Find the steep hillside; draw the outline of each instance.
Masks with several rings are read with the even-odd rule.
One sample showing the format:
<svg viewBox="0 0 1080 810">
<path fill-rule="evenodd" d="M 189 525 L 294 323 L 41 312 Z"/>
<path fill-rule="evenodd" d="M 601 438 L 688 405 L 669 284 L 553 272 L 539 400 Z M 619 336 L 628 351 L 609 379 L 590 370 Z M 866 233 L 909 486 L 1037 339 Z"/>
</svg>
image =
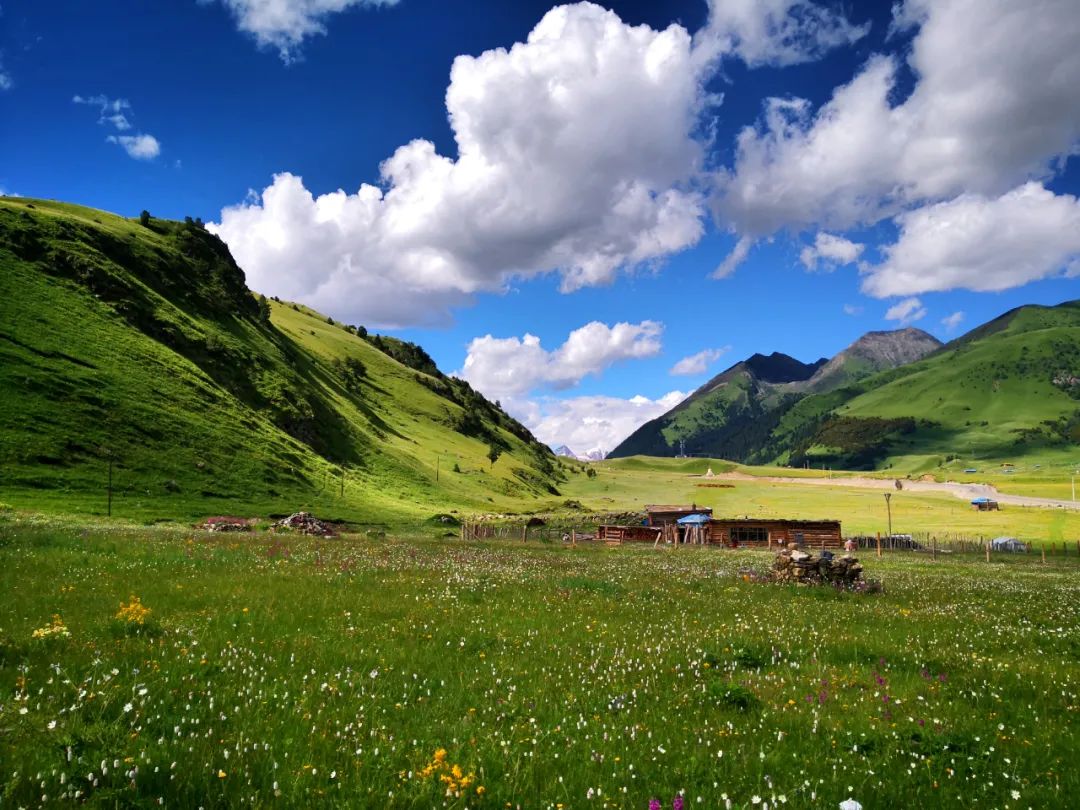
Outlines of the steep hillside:
<svg viewBox="0 0 1080 810">
<path fill-rule="evenodd" d="M 0 198 L 0 502 L 103 512 L 111 458 L 116 513 L 147 518 L 203 515 L 210 511 L 286 511 L 309 505 L 340 516 L 373 521 L 427 515 L 450 508 L 491 510 L 554 496 L 559 474 L 554 457 L 525 428 L 459 380 L 445 377 L 418 346 L 342 325 L 306 308 L 253 296 L 225 245 L 197 222 L 133 221 L 88 208 L 22 198 Z"/>
<path fill-rule="evenodd" d="M 890 369 L 920 358 L 940 347 L 941 343 L 924 331 L 909 328 L 892 332 L 870 332 L 830 360 L 822 359 L 808 365 L 783 354 L 755 355 L 733 366 L 711 380 L 666 414 L 640 428 L 611 453 L 610 457 L 641 455 L 671 456 L 683 449 L 689 454 L 721 456 L 739 461 L 759 462 L 765 459 L 762 448 L 771 446 L 772 434 L 788 411 L 810 392 L 827 392 L 885 369 Z"/>
<path fill-rule="evenodd" d="M 859 468 L 888 465 L 907 470 L 928 470 L 944 464 L 966 466 L 1028 458 L 1067 460 L 1076 458 L 1080 432 L 1080 302 L 1068 302 L 1056 307 L 1030 306 L 1016 309 L 962 336 L 922 360 L 862 380 L 853 385 L 800 401 L 785 415 L 760 453 L 762 457 L 789 463 Z"/>
</svg>

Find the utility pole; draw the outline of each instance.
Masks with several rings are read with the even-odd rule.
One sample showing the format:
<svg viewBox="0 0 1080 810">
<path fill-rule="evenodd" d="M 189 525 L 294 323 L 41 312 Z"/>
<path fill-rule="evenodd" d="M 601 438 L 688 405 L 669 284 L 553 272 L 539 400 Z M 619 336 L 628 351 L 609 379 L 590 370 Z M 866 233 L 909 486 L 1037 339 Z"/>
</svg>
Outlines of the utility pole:
<svg viewBox="0 0 1080 810">
<path fill-rule="evenodd" d="M 888 536 L 891 542 L 892 537 L 891 506 L 891 501 L 892 493 L 887 493 L 883 493 L 886 501 L 888 516 Z"/>
</svg>

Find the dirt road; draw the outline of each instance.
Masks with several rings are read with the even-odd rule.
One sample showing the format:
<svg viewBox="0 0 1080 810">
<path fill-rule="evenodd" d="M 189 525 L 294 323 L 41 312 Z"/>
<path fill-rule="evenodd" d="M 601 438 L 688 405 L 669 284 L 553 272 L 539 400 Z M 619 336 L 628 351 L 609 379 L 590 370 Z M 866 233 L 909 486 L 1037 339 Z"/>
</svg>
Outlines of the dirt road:
<svg viewBox="0 0 1080 810">
<path fill-rule="evenodd" d="M 1075 510 L 1080 509 L 1080 504 L 1072 501 L 1024 496 L 1001 493 L 993 486 L 986 484 L 902 480 L 903 491 L 912 492 L 943 492 L 967 501 L 980 497 L 990 498 L 1003 505 L 1068 509 Z M 809 478 L 774 476 L 757 476 L 736 472 L 713 475 L 714 479 L 770 482 L 811 486 L 827 486 L 896 491 L 894 479 L 881 479 L 857 477 L 822 478 Z"/>
</svg>

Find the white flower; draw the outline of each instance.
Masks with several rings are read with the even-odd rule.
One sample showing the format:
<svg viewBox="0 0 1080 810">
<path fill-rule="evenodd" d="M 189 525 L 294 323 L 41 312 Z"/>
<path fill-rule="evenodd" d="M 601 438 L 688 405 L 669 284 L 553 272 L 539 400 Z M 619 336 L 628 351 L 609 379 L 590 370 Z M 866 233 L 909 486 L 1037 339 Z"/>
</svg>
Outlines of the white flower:
<svg viewBox="0 0 1080 810">
<path fill-rule="evenodd" d="M 852 798 L 850 798 L 839 804 L 840 810 L 862 810 L 862 805 L 857 801 Z"/>
<path fill-rule="evenodd" d="M 1013 789 L 1012 791 L 1011 789 L 1011 797 L 1015 800 L 1019 800 L 1021 793 L 1017 790 Z"/>
<path fill-rule="evenodd" d="M 130 712 L 133 708 L 133 704 L 129 702 L 124 705 L 123 711 L 126 713 Z"/>
<path fill-rule="evenodd" d="M 57 721 L 53 720 L 48 723 L 47 728 L 50 730 L 56 729 L 55 728 L 57 724 Z"/>
</svg>

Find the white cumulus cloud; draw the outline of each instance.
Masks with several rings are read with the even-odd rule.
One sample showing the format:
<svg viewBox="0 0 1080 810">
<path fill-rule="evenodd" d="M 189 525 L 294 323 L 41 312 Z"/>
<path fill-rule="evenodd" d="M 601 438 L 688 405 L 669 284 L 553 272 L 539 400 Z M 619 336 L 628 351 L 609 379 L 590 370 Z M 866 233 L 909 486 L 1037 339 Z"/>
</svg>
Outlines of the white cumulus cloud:
<svg viewBox="0 0 1080 810">
<path fill-rule="evenodd" d="M 232 15 L 239 30 L 252 36 L 259 46 L 276 49 L 284 62 L 288 64 L 296 59 L 299 48 L 303 41 L 309 37 L 326 33 L 325 21 L 333 15 L 353 8 L 365 6 L 393 6 L 399 0 L 220 0 Z M 209 4 L 214 0 L 198 0 L 203 4 Z"/>
<path fill-rule="evenodd" d="M 817 232 L 813 245 L 805 246 L 800 253 L 800 262 L 810 270 L 821 269 L 830 271 L 840 265 L 849 264 L 856 262 L 866 246 L 851 241 L 843 237 L 823 232 Z"/>
<path fill-rule="evenodd" d="M 565 342 L 554 351 L 545 350 L 536 336 L 527 334 L 523 337 L 497 338 L 490 335 L 476 338 L 470 342 L 460 376 L 488 397 L 502 399 L 523 395 L 540 387 L 567 388 L 577 384 L 587 375 L 598 374 L 616 362 L 654 356 L 660 352 L 662 325 L 653 321 L 644 321 L 638 324 L 620 323 L 610 327 L 600 322 L 592 322 L 571 332 Z"/>
<path fill-rule="evenodd" d="M 210 227 L 227 242 L 255 289 L 295 298 L 344 318 L 391 326 L 446 320 L 449 309 L 478 292 L 502 290 L 509 279 L 558 271 L 565 291 L 612 282 L 620 270 L 656 261 L 696 243 L 703 232 L 704 201 L 691 185 L 701 168 L 703 148 L 693 136 L 706 98 L 692 63 L 690 35 L 678 25 L 659 31 L 626 25 L 613 13 L 591 4 L 554 7 L 521 44 L 455 59 L 445 100 L 458 151 L 456 160 L 437 153 L 433 144 L 420 139 L 399 148 L 381 167 L 382 187 L 364 184 L 353 194 L 341 190 L 315 197 L 294 174 L 282 173 L 256 200 L 223 209 L 220 223 Z"/>
<path fill-rule="evenodd" d="M 704 373 L 712 363 L 731 350 L 731 345 L 718 348 L 707 349 L 692 355 L 683 358 L 674 364 L 669 373 L 674 376 L 686 376 Z"/>
<path fill-rule="evenodd" d="M 995 198 L 970 193 L 949 201 L 927 206 L 898 216 L 900 232 L 897 242 L 883 248 L 885 259 L 881 264 L 865 268 L 868 273 L 862 284 L 865 292 L 879 298 L 961 288 L 978 291 L 1000 291 L 1063 272 L 1074 272 L 1080 259 L 1080 200 L 1070 195 L 1057 195 L 1035 182 L 1030 182 Z"/>
<path fill-rule="evenodd" d="M 918 298 L 912 297 L 901 301 L 889 308 L 885 315 L 886 320 L 898 321 L 902 327 L 921 319 L 926 316 L 927 310 Z"/>
<path fill-rule="evenodd" d="M 1025 180 L 1050 173 L 1058 160 L 1074 151 L 1080 134 L 1080 107 L 1075 90 L 1080 84 L 1080 17 L 1074 0 L 910 0 L 895 9 L 897 31 L 918 27 L 907 61 L 917 79 L 911 94 L 896 104 L 898 63 L 894 56 L 873 56 L 851 82 L 836 89 L 831 100 L 816 111 L 803 99 L 768 99 L 761 126 L 745 128 L 737 138 L 735 166 L 719 176 L 718 214 L 743 234 L 761 236 L 784 228 L 801 229 L 818 226 L 842 229 L 891 215 L 913 205 L 945 199 L 964 193 L 998 194 Z"/>
<path fill-rule="evenodd" d="M 132 136 L 122 135 L 117 136 L 111 135 L 106 138 L 108 142 L 120 145 L 127 153 L 131 157 L 138 160 L 150 160 L 158 156 L 161 150 L 160 144 L 154 136 L 146 134 L 141 134 Z"/>
<path fill-rule="evenodd" d="M 552 445 L 565 444 L 581 454 L 598 448 L 605 453 L 613 449 L 643 424 L 662 415 L 685 399 L 688 393 L 674 390 L 654 400 L 640 395 L 628 399 L 606 396 L 586 396 L 563 399 L 543 398 L 537 401 L 530 401 L 503 403 L 509 411 L 523 421 L 540 441 Z"/>
</svg>

